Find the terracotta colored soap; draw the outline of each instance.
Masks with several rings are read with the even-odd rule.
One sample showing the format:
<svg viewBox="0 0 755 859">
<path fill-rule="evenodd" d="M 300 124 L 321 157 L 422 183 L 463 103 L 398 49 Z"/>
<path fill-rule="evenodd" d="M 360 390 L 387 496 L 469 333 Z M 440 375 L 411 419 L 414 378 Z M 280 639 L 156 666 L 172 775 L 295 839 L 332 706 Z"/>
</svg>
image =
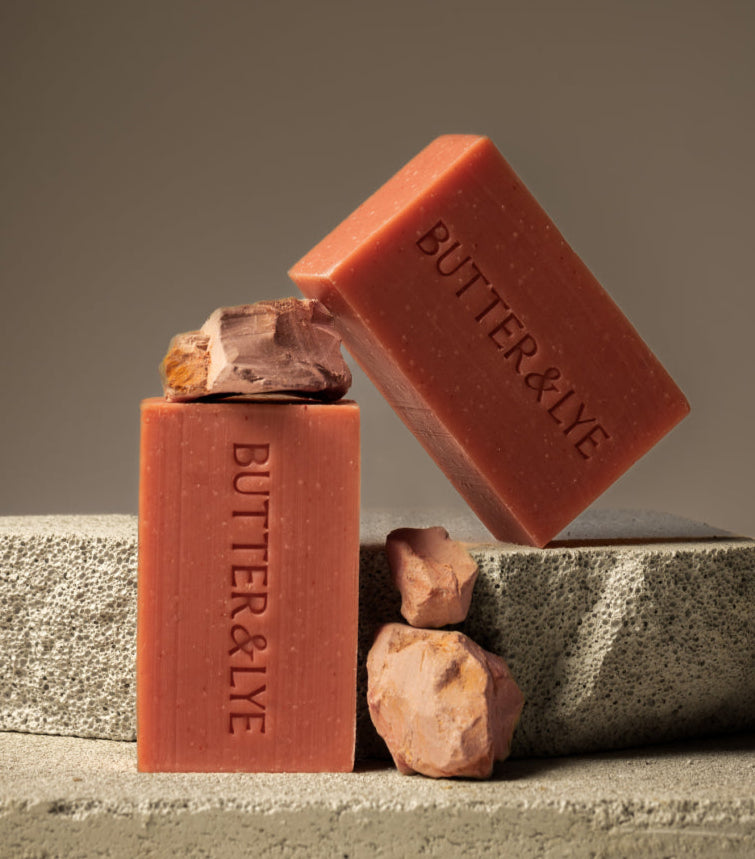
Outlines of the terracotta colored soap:
<svg viewBox="0 0 755 859">
<path fill-rule="evenodd" d="M 690 409 L 683 395 L 619 309 L 587 269 L 488 138 L 452 134 L 436 139 L 294 266 L 289 274 L 305 295 L 321 300 L 331 311 L 346 346 L 489 529 L 500 539 L 543 546 L 675 425 Z"/>
<path fill-rule="evenodd" d="M 276 402 L 171 403 L 153 398 L 142 403 L 137 666 L 137 765 L 143 771 L 350 771 L 354 761 L 359 541 L 359 408 L 353 403 L 324 404 Z"/>
</svg>

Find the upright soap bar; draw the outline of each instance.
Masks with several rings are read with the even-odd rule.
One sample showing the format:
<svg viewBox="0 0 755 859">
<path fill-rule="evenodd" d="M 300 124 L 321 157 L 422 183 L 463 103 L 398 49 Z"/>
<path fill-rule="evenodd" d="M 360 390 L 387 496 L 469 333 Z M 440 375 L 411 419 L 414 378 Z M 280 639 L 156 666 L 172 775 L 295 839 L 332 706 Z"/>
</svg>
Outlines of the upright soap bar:
<svg viewBox="0 0 755 859">
<path fill-rule="evenodd" d="M 289 274 L 304 294 L 322 301 L 334 315 L 347 348 L 493 534 L 501 540 L 544 546 L 690 410 L 683 394 L 487 137 L 449 134 L 431 143 L 293 267 Z"/>
<path fill-rule="evenodd" d="M 151 398 L 142 404 L 137 643 L 137 761 L 140 771 L 351 771 L 354 761 L 359 549 L 359 410 L 354 403 L 229 402 L 173 403 Z"/>
</svg>

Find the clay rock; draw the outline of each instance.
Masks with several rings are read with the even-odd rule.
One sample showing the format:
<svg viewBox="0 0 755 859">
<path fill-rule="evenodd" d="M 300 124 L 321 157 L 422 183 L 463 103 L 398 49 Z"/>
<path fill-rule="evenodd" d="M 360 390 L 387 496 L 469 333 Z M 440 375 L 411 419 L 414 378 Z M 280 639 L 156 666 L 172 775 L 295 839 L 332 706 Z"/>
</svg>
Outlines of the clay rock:
<svg viewBox="0 0 755 859">
<path fill-rule="evenodd" d="M 438 526 L 426 528 L 403 528 L 392 531 L 387 537 L 386 548 L 392 578 L 402 597 L 401 613 L 411 626 L 435 628 L 462 622 L 467 615 L 478 570 L 477 564 L 462 544 L 452 540 L 444 528 Z"/>
<path fill-rule="evenodd" d="M 199 331 L 177 334 L 172 339 L 161 367 L 164 389 L 167 398 L 175 400 L 191 400 L 207 395 L 207 382 L 209 359 L 208 349 L 209 336 Z"/>
<path fill-rule="evenodd" d="M 177 401 L 192 400 L 211 395 L 255 395 L 277 393 L 303 395 L 329 400 L 340 399 L 351 386 L 351 374 L 340 352 L 340 338 L 335 329 L 332 315 L 316 300 L 284 299 L 216 309 L 198 331 L 175 336 L 160 367 L 166 399 Z"/>
<path fill-rule="evenodd" d="M 508 757 L 512 737 L 523 706 L 523 697 L 503 660 L 485 651 L 460 632 L 421 630 L 401 624 L 385 624 L 378 633 L 367 659 L 369 712 L 376 729 L 385 741 L 399 771 L 405 774 L 417 772 L 431 777 L 463 777 L 486 778 L 491 775 L 495 761 Z"/>
</svg>

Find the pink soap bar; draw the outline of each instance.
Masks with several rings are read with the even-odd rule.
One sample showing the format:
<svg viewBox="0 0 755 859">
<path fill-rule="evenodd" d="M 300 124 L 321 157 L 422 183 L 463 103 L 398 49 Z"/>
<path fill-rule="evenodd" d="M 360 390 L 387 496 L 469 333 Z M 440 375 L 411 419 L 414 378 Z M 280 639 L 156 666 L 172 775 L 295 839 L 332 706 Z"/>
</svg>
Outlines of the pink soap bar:
<svg viewBox="0 0 755 859">
<path fill-rule="evenodd" d="M 686 399 L 622 313 L 567 243 L 488 138 L 452 134 L 437 138 L 294 266 L 289 274 L 304 294 L 322 301 L 333 313 L 345 345 L 497 539 L 543 546 L 690 411 Z"/>
<path fill-rule="evenodd" d="M 352 402 L 334 404 L 235 402 L 169 403 L 159 398 L 142 403 L 137 654 L 137 746 L 140 771 L 351 771 L 354 762 L 359 546 L 359 408 Z"/>
</svg>

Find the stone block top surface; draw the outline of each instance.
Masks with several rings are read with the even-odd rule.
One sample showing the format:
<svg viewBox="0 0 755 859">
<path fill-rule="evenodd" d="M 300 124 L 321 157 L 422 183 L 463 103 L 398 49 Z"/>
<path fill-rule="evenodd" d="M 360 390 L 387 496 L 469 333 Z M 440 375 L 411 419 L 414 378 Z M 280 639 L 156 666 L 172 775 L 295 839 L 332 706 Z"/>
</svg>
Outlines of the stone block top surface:
<svg viewBox="0 0 755 859">
<path fill-rule="evenodd" d="M 0 516 L 0 537 L 4 539 L 10 537 L 55 537 L 60 538 L 75 537 L 98 538 L 112 540 L 134 539 L 136 535 L 138 521 L 136 515 L 118 514 L 92 514 L 68 515 L 52 514 L 54 515 L 14 516 Z"/>
<path fill-rule="evenodd" d="M 588 509 L 557 535 L 545 550 L 562 547 L 565 541 L 591 543 L 615 541 L 652 542 L 671 540 L 736 539 L 741 537 L 721 528 L 672 514 L 642 509 L 598 508 Z M 362 543 L 368 545 L 384 543 L 386 534 L 394 528 L 403 527 L 423 528 L 441 525 L 446 528 L 453 539 L 467 542 L 489 544 L 500 548 L 509 547 L 511 551 L 529 550 L 535 552 L 543 551 L 538 548 L 498 542 L 472 513 L 456 509 L 408 509 L 404 510 L 372 510 L 365 513 L 362 520 Z"/>
</svg>

